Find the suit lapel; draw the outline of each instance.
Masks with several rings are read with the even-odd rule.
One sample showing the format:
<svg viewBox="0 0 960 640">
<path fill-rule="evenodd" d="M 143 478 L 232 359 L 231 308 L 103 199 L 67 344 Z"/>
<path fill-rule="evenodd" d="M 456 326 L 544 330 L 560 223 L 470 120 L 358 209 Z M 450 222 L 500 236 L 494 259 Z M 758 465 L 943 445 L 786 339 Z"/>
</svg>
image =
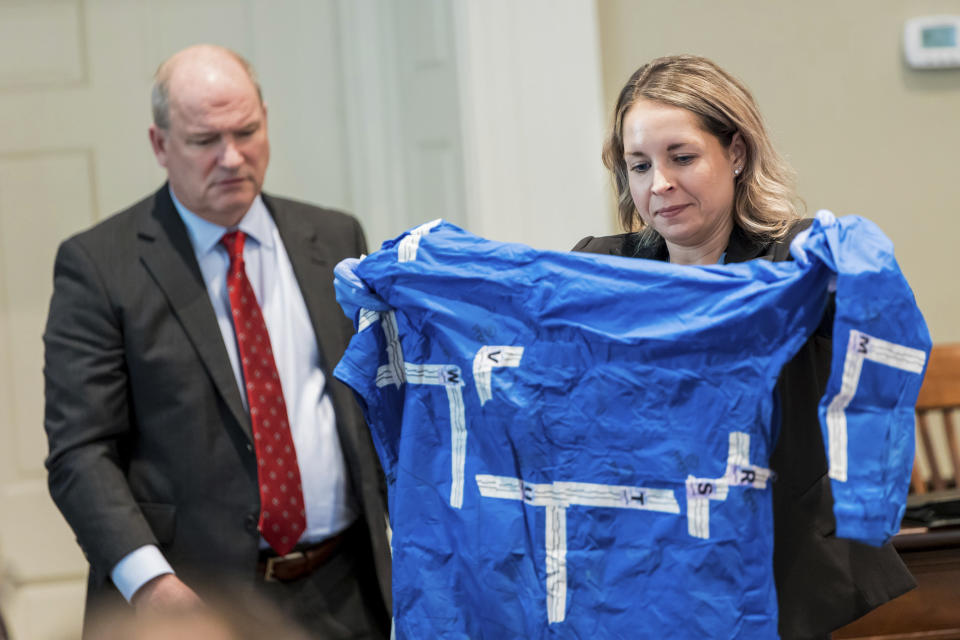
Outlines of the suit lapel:
<svg viewBox="0 0 960 640">
<path fill-rule="evenodd" d="M 318 229 L 301 217 L 286 210 L 274 200 L 264 196 L 264 200 L 273 216 L 285 248 L 289 257 L 301 292 L 303 296 L 318 343 L 322 368 L 329 379 L 332 374 L 332 363 L 327 359 L 333 354 L 340 354 L 345 337 L 340 335 L 342 324 L 337 316 L 331 315 L 341 313 L 339 307 L 331 308 L 330 301 L 335 300 L 333 281 L 333 258 L 319 234 Z"/>
<path fill-rule="evenodd" d="M 220 394 L 247 436 L 252 442 L 252 431 L 226 350 L 223 345 L 219 326 L 191 244 L 185 226 L 175 210 L 166 185 L 156 193 L 153 210 L 141 222 L 138 236 L 141 260 L 166 296 L 174 314 L 179 320 Z"/>
</svg>

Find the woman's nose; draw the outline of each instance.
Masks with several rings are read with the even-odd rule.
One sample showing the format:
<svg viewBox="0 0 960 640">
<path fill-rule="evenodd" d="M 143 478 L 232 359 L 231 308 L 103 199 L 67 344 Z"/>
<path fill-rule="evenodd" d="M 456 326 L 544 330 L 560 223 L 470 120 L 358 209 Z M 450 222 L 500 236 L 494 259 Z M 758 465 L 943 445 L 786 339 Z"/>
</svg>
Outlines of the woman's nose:
<svg viewBox="0 0 960 640">
<path fill-rule="evenodd" d="M 654 168 L 653 171 L 653 181 L 651 189 L 653 193 L 658 194 L 668 191 L 673 187 L 671 180 L 664 173 L 662 170 Z"/>
</svg>

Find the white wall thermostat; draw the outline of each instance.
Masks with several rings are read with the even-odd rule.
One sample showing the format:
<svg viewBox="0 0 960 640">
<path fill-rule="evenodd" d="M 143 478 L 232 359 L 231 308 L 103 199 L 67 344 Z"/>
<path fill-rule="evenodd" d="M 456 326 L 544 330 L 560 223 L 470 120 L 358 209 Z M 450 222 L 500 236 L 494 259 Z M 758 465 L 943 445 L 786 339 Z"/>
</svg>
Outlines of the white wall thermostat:
<svg viewBox="0 0 960 640">
<path fill-rule="evenodd" d="M 906 60 L 912 68 L 943 68 L 960 67 L 960 15 L 939 15 L 937 16 L 924 16 L 911 19 L 906 22 L 904 32 L 904 51 Z"/>
</svg>

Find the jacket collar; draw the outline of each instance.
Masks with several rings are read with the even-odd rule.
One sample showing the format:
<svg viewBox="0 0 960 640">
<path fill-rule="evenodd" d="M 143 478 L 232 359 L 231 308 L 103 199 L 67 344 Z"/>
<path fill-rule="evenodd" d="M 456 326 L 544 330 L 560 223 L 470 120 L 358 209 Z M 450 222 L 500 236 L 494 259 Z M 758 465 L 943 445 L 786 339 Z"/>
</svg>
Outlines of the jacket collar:
<svg viewBox="0 0 960 640">
<path fill-rule="evenodd" d="M 764 256 L 770 245 L 770 241 L 757 239 L 749 235 L 735 224 L 725 251 L 724 264 L 743 262 Z M 667 261 L 669 257 L 665 242 L 658 235 L 655 241 L 641 243 L 642 237 L 639 233 L 624 234 L 624 244 L 622 255 L 663 261 Z"/>
</svg>

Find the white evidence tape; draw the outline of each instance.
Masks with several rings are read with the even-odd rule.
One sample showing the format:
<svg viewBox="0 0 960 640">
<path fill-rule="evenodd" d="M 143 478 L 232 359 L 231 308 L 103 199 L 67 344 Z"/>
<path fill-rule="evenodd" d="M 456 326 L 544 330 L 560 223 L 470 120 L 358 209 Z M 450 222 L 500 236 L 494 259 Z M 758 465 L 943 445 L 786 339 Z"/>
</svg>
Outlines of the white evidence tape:
<svg viewBox="0 0 960 640">
<path fill-rule="evenodd" d="M 462 508 L 467 435 L 466 420 L 462 390 L 463 380 L 460 368 L 455 365 L 439 364 L 417 364 L 404 362 L 402 348 L 400 344 L 395 312 L 391 310 L 380 315 L 381 324 L 387 342 L 386 347 L 388 363 L 379 367 L 377 371 L 376 386 L 380 388 L 392 384 L 398 388 L 404 383 L 443 386 L 447 393 L 451 424 L 451 487 L 450 504 L 455 508 Z"/>
<path fill-rule="evenodd" d="M 364 308 L 361 308 L 358 321 L 357 333 L 361 332 L 376 322 L 380 320 L 380 313 L 377 311 Z"/>
<path fill-rule="evenodd" d="M 926 360 L 926 353 L 921 350 L 886 341 L 856 330 L 851 330 L 845 355 L 840 390 L 831 400 L 827 409 L 828 451 L 829 455 L 829 477 L 835 480 L 846 482 L 848 475 L 848 439 L 846 411 L 857 391 L 864 362 L 870 361 L 918 375 L 922 373 Z"/>
<path fill-rule="evenodd" d="M 546 508 L 545 550 L 546 554 L 546 590 L 548 623 L 562 622 L 565 618 L 567 585 L 566 555 L 567 551 L 566 510 L 573 505 L 646 510 L 680 514 L 680 506 L 671 490 L 629 486 L 574 482 L 534 483 L 525 483 L 521 479 L 513 477 L 478 474 L 475 479 L 482 497 L 517 500 L 533 506 Z"/>
<path fill-rule="evenodd" d="M 501 346 L 485 345 L 478 350 L 473 361 L 473 374 L 479 399 L 482 406 L 492 398 L 492 384 L 491 380 L 493 367 L 519 367 L 525 347 L 519 346 Z"/>
<path fill-rule="evenodd" d="M 728 455 L 726 469 L 723 477 L 714 479 L 699 478 L 689 475 L 686 482 L 688 532 L 693 538 L 710 539 L 710 509 L 709 504 L 710 500 L 721 501 L 727 500 L 730 487 L 765 489 L 772 472 L 768 469 L 750 464 L 749 459 L 750 435 L 743 432 L 731 432 L 729 436 Z"/>
<path fill-rule="evenodd" d="M 450 505 L 457 509 L 462 508 L 465 470 L 467 432 L 465 411 L 462 392 L 463 380 L 460 368 L 455 365 L 443 364 L 424 364 L 404 363 L 404 376 L 407 383 L 440 386 L 445 388 L 448 400 L 451 428 L 451 484 Z"/>
<path fill-rule="evenodd" d="M 398 244 L 398 263 L 409 262 L 416 260 L 421 237 L 429 232 L 435 227 L 441 223 L 442 219 L 439 218 L 423 224 L 411 230 Z"/>
</svg>

